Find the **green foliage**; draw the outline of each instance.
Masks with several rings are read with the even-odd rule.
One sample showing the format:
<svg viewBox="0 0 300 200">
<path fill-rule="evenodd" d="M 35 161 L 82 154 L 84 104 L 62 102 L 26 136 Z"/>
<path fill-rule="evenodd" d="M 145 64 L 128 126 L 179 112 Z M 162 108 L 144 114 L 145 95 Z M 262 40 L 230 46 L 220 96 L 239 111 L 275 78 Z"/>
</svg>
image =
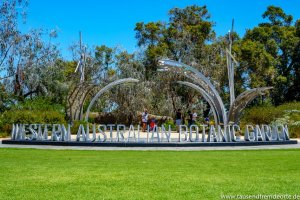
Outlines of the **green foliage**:
<svg viewBox="0 0 300 200">
<path fill-rule="evenodd" d="M 7 92 L 4 85 L 0 83 L 0 112 L 4 112 L 7 108 L 11 106 L 13 99 L 11 95 Z"/>
<path fill-rule="evenodd" d="M 176 130 L 176 126 L 173 120 L 167 120 L 167 121 L 163 123 L 163 124 L 168 131 L 168 127 L 171 126 L 171 128 L 174 132 Z"/>
<path fill-rule="evenodd" d="M 272 25 L 276 25 L 281 26 L 285 25 L 288 26 L 290 25 L 293 19 L 294 18 L 290 15 L 285 14 L 282 8 L 274 6 L 270 6 L 266 9 L 268 10 L 264 12 L 262 16 L 264 17 L 262 18 L 268 18 Z"/>
<path fill-rule="evenodd" d="M 293 18 L 291 15 L 287 15 L 281 8 L 273 6 L 269 6 L 263 16 L 263 18 L 268 19 L 268 21 L 248 30 L 242 40 L 235 44 L 239 47 L 234 49 L 238 55 L 238 59 L 241 64 L 238 70 L 238 79 L 244 79 L 242 85 L 244 88 L 251 87 L 274 86 L 274 88 L 271 93 L 272 98 L 275 105 L 283 104 L 283 102 L 298 101 L 300 100 L 300 86 L 299 82 L 300 78 L 300 59 L 299 55 L 300 43 L 300 39 L 297 29 L 298 31 L 299 26 L 297 22 L 293 25 Z"/>
<path fill-rule="evenodd" d="M 109 70 L 108 73 L 109 76 L 113 76 L 114 74 L 114 70 L 112 70 L 114 62 L 114 58 L 116 49 L 111 48 L 104 45 L 100 45 L 102 46 L 97 46 L 95 50 L 95 56 L 96 64 L 101 68 L 107 70 Z"/>
<path fill-rule="evenodd" d="M 206 74 L 212 75 L 212 80 L 221 80 L 219 75 L 223 76 L 224 65 L 219 65 L 222 70 L 217 69 L 215 63 L 219 57 L 214 53 L 219 49 L 219 45 L 214 46 L 207 43 L 213 40 L 215 36 L 213 29 L 213 23 L 210 19 L 210 16 L 206 6 L 191 5 L 184 8 L 174 8 L 169 11 L 169 20 L 165 22 L 160 21 L 147 23 L 141 22 L 137 23 L 135 29 L 138 46 L 142 48 L 144 53 L 141 59 L 143 65 L 145 69 L 145 79 L 154 83 L 149 90 L 154 95 L 151 99 L 149 98 L 147 106 L 150 110 L 156 114 L 167 115 L 171 116 L 173 112 L 179 108 L 186 109 L 190 109 L 193 107 L 199 108 L 202 102 L 201 95 L 195 90 L 185 87 L 180 86 L 175 82 L 185 78 L 179 74 L 171 73 L 157 73 L 158 64 L 157 61 L 163 57 L 183 62 L 194 66 Z M 161 110 L 167 110 L 170 112 L 164 112 Z M 215 67 L 206 67 L 213 65 Z"/>
<path fill-rule="evenodd" d="M 75 135 L 75 133 L 76 135 L 79 128 L 80 124 L 81 125 L 85 126 L 86 129 L 86 126 L 88 123 L 84 121 L 77 120 L 75 121 L 74 121 L 72 126 L 71 129 L 71 134 Z M 91 131 L 91 126 L 90 129 Z"/>
<path fill-rule="evenodd" d="M 52 102 L 49 98 L 37 97 L 39 98 L 32 99 L 28 99 L 23 102 L 20 102 L 11 108 L 12 112 L 14 110 L 18 110 L 35 111 L 55 111 L 59 112 L 63 114 L 64 112 L 64 108 L 62 105 L 53 103 Z"/>
<path fill-rule="evenodd" d="M 59 112 L 51 110 L 47 111 L 48 112 L 43 111 L 39 111 L 35 110 L 36 111 L 24 110 L 10 110 L 3 113 L 0 118 L 0 132 L 5 133 L 7 134 L 11 132 L 11 125 L 15 123 L 26 124 L 42 123 L 43 124 L 65 124 L 66 122 L 64 116 L 64 115 Z"/>
<path fill-rule="evenodd" d="M 280 124 L 287 124 L 289 128 L 291 138 L 292 137 L 300 137 L 300 102 L 296 102 L 292 103 L 289 103 L 281 105 L 276 107 L 269 105 L 264 105 L 257 107 L 253 107 L 246 110 L 241 120 L 241 127 L 243 127 L 247 124 L 269 124 L 273 125 Z"/>
<path fill-rule="evenodd" d="M 46 111 L 48 112 L 42 111 L 38 111 L 20 110 L 16 110 L 14 111 L 7 111 L 3 113 L 2 118 L 2 122 L 6 124 L 19 123 L 29 124 L 36 123 L 54 124 L 59 123 L 65 123 L 65 121 L 64 116 L 60 113 L 56 111 Z"/>
<path fill-rule="evenodd" d="M 66 122 L 64 113 L 64 109 L 61 105 L 53 104 L 47 99 L 38 98 L 33 100 L 27 100 L 14 106 L 9 110 L 6 111 L 0 115 L 0 132 L 5 136 L 11 132 L 11 125 L 15 123 L 30 124 L 36 123 L 49 124 L 65 124 Z"/>
<path fill-rule="evenodd" d="M 171 59 L 189 62 L 196 59 L 196 62 L 200 63 L 200 59 L 203 58 L 202 50 L 204 47 L 206 42 L 214 38 L 214 33 L 212 29 L 213 24 L 210 20 L 210 16 L 206 7 L 207 6 L 202 6 L 192 5 L 185 8 L 174 8 L 169 11 L 169 22 L 150 22 L 146 24 L 142 22 L 137 23 L 135 28 L 136 34 L 136 38 L 138 41 L 138 46 L 145 47 L 144 63 L 146 70 L 146 78 L 149 79 L 156 75 L 157 66 L 157 60 L 162 57 L 167 57 Z"/>
</svg>

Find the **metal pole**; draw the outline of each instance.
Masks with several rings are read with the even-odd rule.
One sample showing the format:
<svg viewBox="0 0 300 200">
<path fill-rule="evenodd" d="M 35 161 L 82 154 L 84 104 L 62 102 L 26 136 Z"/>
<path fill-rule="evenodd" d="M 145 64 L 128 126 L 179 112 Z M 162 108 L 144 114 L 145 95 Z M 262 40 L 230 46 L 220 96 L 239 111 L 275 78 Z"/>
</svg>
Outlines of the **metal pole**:
<svg viewBox="0 0 300 200">
<path fill-rule="evenodd" d="M 82 33 L 83 32 L 79 31 L 80 43 L 80 53 L 82 53 Z"/>
<path fill-rule="evenodd" d="M 230 105 L 232 105 L 235 99 L 234 82 L 234 63 L 232 61 L 232 45 L 233 41 L 232 34 L 234 30 L 234 18 L 232 21 L 232 26 L 231 30 L 228 35 L 229 39 L 229 52 L 227 52 L 227 61 L 228 67 L 227 65 L 228 73 L 229 84 L 230 98 Z"/>
</svg>

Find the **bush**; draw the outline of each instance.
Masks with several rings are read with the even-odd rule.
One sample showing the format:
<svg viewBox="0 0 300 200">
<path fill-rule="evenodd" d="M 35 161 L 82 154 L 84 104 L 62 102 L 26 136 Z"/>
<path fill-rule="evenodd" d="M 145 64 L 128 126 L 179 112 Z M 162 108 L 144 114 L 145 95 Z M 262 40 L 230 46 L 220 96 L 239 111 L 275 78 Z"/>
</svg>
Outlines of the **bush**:
<svg viewBox="0 0 300 200">
<path fill-rule="evenodd" d="M 0 132 L 6 133 L 10 133 L 12 124 L 31 124 L 35 123 L 50 124 L 65 124 L 66 122 L 64 115 L 56 111 L 46 111 L 48 112 L 40 111 L 36 111 L 16 110 L 11 110 L 3 113 L 1 117 L 0 124 Z"/>
<path fill-rule="evenodd" d="M 5 138 L 10 136 L 10 134 L 5 132 L 4 133 L 0 133 L 0 138 Z"/>
<path fill-rule="evenodd" d="M 289 128 L 291 138 L 292 137 L 300 137 L 300 102 L 294 102 L 292 103 L 287 103 L 276 107 L 268 105 L 269 106 L 263 106 L 255 107 L 247 109 L 241 119 L 241 127 L 244 128 L 246 124 L 269 124 L 273 125 L 280 124 L 287 124 Z"/>
<path fill-rule="evenodd" d="M 64 124 L 66 123 L 63 106 L 55 104 L 51 104 L 50 100 L 38 98 L 33 100 L 27 100 L 23 103 L 17 105 L 11 108 L 10 110 L 6 111 L 0 115 L 0 132 L 3 138 L 8 135 L 6 134 L 10 134 L 12 124 L 18 124 L 16 123 L 25 124 L 41 123 L 44 124 Z"/>
<path fill-rule="evenodd" d="M 10 109 L 13 110 L 21 110 L 40 111 L 56 111 L 60 113 L 64 114 L 64 106 L 59 104 L 55 104 L 51 102 L 51 100 L 47 98 L 43 98 L 39 97 L 39 98 L 32 99 L 28 99 L 23 102 L 17 104 Z"/>
<path fill-rule="evenodd" d="M 85 130 L 86 128 L 87 122 L 83 121 L 81 121 L 77 120 L 79 121 L 74 121 L 72 126 L 71 129 L 71 134 L 73 134 L 73 135 L 77 134 L 77 132 L 79 128 L 79 127 L 81 124 L 84 125 Z M 90 125 L 90 130 L 91 132 L 92 128 Z"/>
<path fill-rule="evenodd" d="M 167 130 L 170 124 L 171 128 L 173 131 L 176 130 L 176 126 L 173 120 L 168 120 L 164 123 L 163 124 Z"/>
</svg>

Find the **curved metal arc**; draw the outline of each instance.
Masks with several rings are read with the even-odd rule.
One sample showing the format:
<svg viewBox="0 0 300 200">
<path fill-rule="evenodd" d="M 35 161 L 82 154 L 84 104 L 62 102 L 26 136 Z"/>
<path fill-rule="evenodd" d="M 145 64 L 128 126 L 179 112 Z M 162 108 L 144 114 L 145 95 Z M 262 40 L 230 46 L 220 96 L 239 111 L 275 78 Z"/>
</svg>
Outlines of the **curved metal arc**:
<svg viewBox="0 0 300 200">
<path fill-rule="evenodd" d="M 231 122 L 238 123 L 239 119 L 239 116 L 242 110 L 252 101 L 258 96 L 263 94 L 263 92 L 274 88 L 272 87 L 264 87 L 260 88 L 256 88 L 249 90 L 246 91 L 240 94 L 233 103 L 228 114 L 228 120 Z"/>
<path fill-rule="evenodd" d="M 109 85 L 107 85 L 100 90 L 93 98 L 90 103 L 86 112 L 85 119 L 86 122 L 88 119 L 88 115 L 89 117 L 90 110 L 98 98 L 105 92 L 115 86 L 118 85 L 126 83 L 136 83 L 140 81 L 138 79 L 128 78 L 124 78 L 126 79 L 121 79 L 108 84 Z"/>
<path fill-rule="evenodd" d="M 176 61 L 165 59 L 163 59 L 159 61 L 159 63 L 161 66 L 170 67 L 175 67 L 180 68 L 184 70 L 192 72 L 198 76 L 203 83 L 207 85 L 210 90 L 215 94 L 213 95 L 219 96 L 219 95 L 212 83 L 211 83 L 209 79 L 196 69 L 190 66 L 183 63 L 181 63 Z M 220 99 L 221 101 L 221 98 Z"/>
<path fill-rule="evenodd" d="M 218 111 L 218 112 L 222 113 L 222 117 L 220 120 L 221 123 L 226 124 L 227 124 L 227 117 L 225 111 L 225 107 L 221 98 L 219 94 L 208 78 L 206 77 L 200 72 L 194 68 L 185 64 L 170 60 L 166 59 L 163 59 L 159 61 L 159 65 L 163 67 L 166 69 L 169 67 L 175 67 L 196 74 L 199 79 L 198 80 L 192 79 L 195 81 L 199 83 L 207 93 L 212 93 L 211 95 L 214 100 L 212 101 L 216 103 L 216 107 L 219 108 Z"/>
<path fill-rule="evenodd" d="M 176 82 L 179 84 L 184 85 L 192 88 L 196 90 L 201 93 L 201 94 L 203 97 L 209 104 L 210 105 L 213 112 L 215 122 L 218 124 L 220 123 L 220 116 L 217 114 L 220 114 L 216 111 L 216 107 L 208 93 L 200 87 L 199 86 L 189 82 L 179 81 Z"/>
</svg>

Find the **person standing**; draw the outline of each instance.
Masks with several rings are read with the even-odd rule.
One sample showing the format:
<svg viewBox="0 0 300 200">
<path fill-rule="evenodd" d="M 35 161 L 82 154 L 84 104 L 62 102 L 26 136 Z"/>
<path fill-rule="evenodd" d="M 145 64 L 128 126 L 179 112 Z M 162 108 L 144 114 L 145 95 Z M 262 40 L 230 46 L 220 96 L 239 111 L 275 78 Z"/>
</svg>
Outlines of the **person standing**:
<svg viewBox="0 0 300 200">
<path fill-rule="evenodd" d="M 193 113 L 190 111 L 188 111 L 188 127 L 190 127 L 193 123 Z"/>
<path fill-rule="evenodd" d="M 157 120 L 153 117 L 150 122 L 150 131 L 153 131 L 155 126 L 157 125 Z"/>
<path fill-rule="evenodd" d="M 176 122 L 175 120 L 176 124 L 177 130 L 179 133 L 179 128 L 182 123 L 183 115 L 181 111 L 181 109 L 178 109 L 176 113 Z"/>
<path fill-rule="evenodd" d="M 144 109 L 144 112 L 142 114 L 142 128 L 143 132 L 145 132 L 147 128 L 148 118 L 149 115 L 147 109 Z"/>
<path fill-rule="evenodd" d="M 197 114 L 195 109 L 193 109 L 192 118 L 192 125 L 195 124 L 197 118 Z"/>
<path fill-rule="evenodd" d="M 208 116 L 206 117 L 205 118 L 205 124 L 208 125 L 210 124 L 210 120 Z"/>
</svg>

